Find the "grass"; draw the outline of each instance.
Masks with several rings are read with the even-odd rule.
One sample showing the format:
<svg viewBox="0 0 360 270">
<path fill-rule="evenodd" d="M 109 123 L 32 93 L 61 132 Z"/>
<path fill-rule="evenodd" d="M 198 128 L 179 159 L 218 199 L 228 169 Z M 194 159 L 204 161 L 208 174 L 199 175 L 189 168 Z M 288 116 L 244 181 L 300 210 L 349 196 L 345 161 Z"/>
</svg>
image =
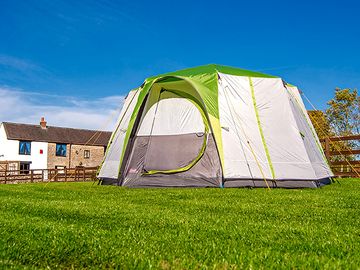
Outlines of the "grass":
<svg viewBox="0 0 360 270">
<path fill-rule="evenodd" d="M 360 263 L 360 179 L 348 179 L 320 189 L 285 190 L 243 189 L 131 189 L 108 186 L 98 186 L 91 183 L 64 183 L 0 185 L 0 268 L 75 268 L 109 268 L 132 269 L 136 268 L 185 269 L 284 268 L 359 269 Z"/>
</svg>

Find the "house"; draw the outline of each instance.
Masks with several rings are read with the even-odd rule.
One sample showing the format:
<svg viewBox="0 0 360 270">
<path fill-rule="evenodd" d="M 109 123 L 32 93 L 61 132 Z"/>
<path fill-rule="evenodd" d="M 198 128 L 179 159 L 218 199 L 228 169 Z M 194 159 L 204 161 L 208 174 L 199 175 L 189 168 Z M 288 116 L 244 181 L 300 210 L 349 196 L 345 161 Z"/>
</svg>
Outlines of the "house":
<svg viewBox="0 0 360 270">
<path fill-rule="evenodd" d="M 31 169 L 73 168 L 77 166 L 94 167 L 101 165 L 106 148 L 111 136 L 111 132 L 48 126 L 44 118 L 42 117 L 39 125 L 22 124 L 6 122 L 0 123 L 0 170 L 19 170 L 25 174 Z"/>
</svg>

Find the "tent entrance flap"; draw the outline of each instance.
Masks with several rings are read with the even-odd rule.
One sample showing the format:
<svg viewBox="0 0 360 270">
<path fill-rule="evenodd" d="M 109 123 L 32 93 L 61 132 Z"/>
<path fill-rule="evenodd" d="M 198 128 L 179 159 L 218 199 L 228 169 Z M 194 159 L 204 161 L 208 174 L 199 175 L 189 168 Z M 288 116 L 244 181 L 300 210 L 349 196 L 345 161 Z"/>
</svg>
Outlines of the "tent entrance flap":
<svg viewBox="0 0 360 270">
<path fill-rule="evenodd" d="M 124 185 L 129 184 L 129 179 L 133 179 L 130 182 L 140 178 L 144 181 L 151 178 L 150 182 L 160 175 L 167 175 L 171 174 L 174 182 L 172 184 L 177 184 L 173 177 L 176 173 L 178 179 L 182 178 L 181 185 L 191 185 L 183 182 L 184 177 L 188 179 L 198 177 L 204 179 L 213 179 L 204 185 L 217 186 L 221 173 L 219 159 L 213 137 L 210 131 L 210 126 L 204 110 L 200 102 L 194 97 L 189 95 L 190 89 L 182 90 L 165 88 L 156 84 L 149 93 L 145 107 L 138 125 L 131 152 L 128 159 L 127 165 L 124 171 Z M 164 182 L 170 179 L 161 178 Z"/>
<path fill-rule="evenodd" d="M 149 109 L 142 122 L 145 128 L 151 123 L 145 155 L 142 174 L 146 175 L 150 175 L 158 173 L 167 174 L 171 174 L 186 171 L 195 165 L 204 153 L 206 147 L 209 130 L 207 120 L 204 113 L 196 101 L 183 97 L 174 90 L 168 90 L 161 88 L 158 94 L 158 101 Z M 140 126 L 139 133 L 146 136 L 146 131 Z"/>
</svg>

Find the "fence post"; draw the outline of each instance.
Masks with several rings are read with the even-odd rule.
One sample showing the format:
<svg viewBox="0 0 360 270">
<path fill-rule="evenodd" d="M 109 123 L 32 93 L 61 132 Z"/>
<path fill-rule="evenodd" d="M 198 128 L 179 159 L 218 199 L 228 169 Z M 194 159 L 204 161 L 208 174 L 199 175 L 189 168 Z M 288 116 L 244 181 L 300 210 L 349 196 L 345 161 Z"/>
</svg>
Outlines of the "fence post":
<svg viewBox="0 0 360 270">
<path fill-rule="evenodd" d="M 5 185 L 7 181 L 7 170 L 5 170 L 4 181 Z"/>
<path fill-rule="evenodd" d="M 64 181 L 67 182 L 67 169 L 69 168 L 65 167 L 64 171 L 65 175 L 64 177 L 65 177 Z"/>
<path fill-rule="evenodd" d="M 32 184 L 33 182 L 33 170 L 30 170 L 31 182 Z"/>
</svg>

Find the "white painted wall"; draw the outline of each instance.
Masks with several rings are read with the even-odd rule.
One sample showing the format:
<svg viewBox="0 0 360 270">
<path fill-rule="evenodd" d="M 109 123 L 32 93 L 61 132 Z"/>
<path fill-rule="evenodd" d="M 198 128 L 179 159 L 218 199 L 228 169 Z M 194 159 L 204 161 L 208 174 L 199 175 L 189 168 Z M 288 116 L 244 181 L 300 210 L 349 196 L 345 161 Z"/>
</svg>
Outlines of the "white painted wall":
<svg viewBox="0 0 360 270">
<path fill-rule="evenodd" d="M 24 161 L 31 162 L 30 169 L 47 169 L 48 144 L 47 142 L 31 142 L 31 155 L 19 155 L 19 140 L 8 140 L 6 134 L 5 130 L 2 123 L 0 125 L 0 161 Z M 40 150 L 43 150 L 43 154 L 40 154 Z"/>
<path fill-rule="evenodd" d="M 5 130 L 2 123 L 0 123 L 0 161 L 2 161 L 7 160 L 6 155 L 7 157 L 8 149 L 8 145 L 7 140 L 8 142 L 6 135 Z"/>
<path fill-rule="evenodd" d="M 4 160 L 5 150 L 4 150 L 5 148 L 4 143 L 5 145 L 4 138 L 5 134 L 4 133 L 3 125 L 4 124 L 0 123 L 0 161 L 3 161 Z"/>
</svg>

